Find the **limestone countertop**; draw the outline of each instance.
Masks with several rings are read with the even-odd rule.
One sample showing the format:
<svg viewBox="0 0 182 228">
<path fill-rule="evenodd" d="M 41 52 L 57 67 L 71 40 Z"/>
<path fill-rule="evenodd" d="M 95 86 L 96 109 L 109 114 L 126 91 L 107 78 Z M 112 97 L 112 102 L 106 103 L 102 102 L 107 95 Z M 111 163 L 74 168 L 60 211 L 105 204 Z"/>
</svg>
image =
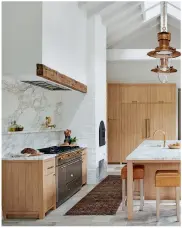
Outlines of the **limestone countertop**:
<svg viewBox="0 0 182 228">
<path fill-rule="evenodd" d="M 163 141 L 161 140 L 145 140 L 131 153 L 127 156 L 126 160 L 128 161 L 131 160 L 175 160 L 180 161 L 181 159 L 181 149 L 169 149 L 168 146 L 170 144 L 177 143 L 175 142 L 180 142 L 180 140 L 168 140 L 166 141 L 166 145 L 165 149 L 162 145 L 163 145 Z"/>
<path fill-rule="evenodd" d="M 2 157 L 2 160 L 44 160 L 56 157 L 58 155 L 56 154 L 45 154 L 37 156 L 25 156 L 20 154 L 19 157 L 16 153 L 16 155 L 12 155 L 8 154 L 10 155 L 4 155 L 6 156 Z"/>
</svg>

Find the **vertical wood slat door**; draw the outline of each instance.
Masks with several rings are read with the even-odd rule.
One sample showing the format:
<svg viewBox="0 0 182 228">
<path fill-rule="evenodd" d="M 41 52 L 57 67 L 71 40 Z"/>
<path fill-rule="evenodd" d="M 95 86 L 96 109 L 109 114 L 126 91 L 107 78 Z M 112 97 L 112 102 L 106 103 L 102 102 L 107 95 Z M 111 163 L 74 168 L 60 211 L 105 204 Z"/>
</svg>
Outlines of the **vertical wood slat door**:
<svg viewBox="0 0 182 228">
<path fill-rule="evenodd" d="M 138 143 L 137 124 L 137 104 L 122 104 L 120 108 L 120 140 L 121 154 L 121 158 L 120 162 L 126 162 L 126 158 L 129 153 L 135 148 Z"/>
<path fill-rule="evenodd" d="M 137 113 L 136 111 L 137 118 L 136 122 L 137 128 L 137 144 L 136 146 L 140 145 L 142 142 L 150 137 L 150 117 L 149 108 L 150 104 L 137 104 Z"/>
<path fill-rule="evenodd" d="M 176 101 L 176 84 L 151 84 L 150 87 L 150 102 L 153 103 L 175 103 Z"/>
<path fill-rule="evenodd" d="M 108 84 L 107 91 L 108 96 L 107 97 L 107 103 L 108 107 L 107 110 L 108 116 L 108 120 L 107 124 L 108 128 L 107 134 L 108 140 L 108 163 L 120 163 L 120 128 L 119 109 L 120 105 L 119 98 L 119 84 Z"/>
<path fill-rule="evenodd" d="M 153 137 L 154 132 L 159 129 L 165 131 L 166 133 L 166 139 L 170 140 L 175 139 L 176 139 L 176 103 L 172 103 L 166 104 L 168 103 L 164 104 L 152 104 L 149 106 L 150 118 L 150 132 L 151 138 L 149 139 L 158 140 L 163 140 L 164 137 L 162 133 L 161 132 L 157 132 Z"/>
<path fill-rule="evenodd" d="M 120 120 L 108 120 L 108 163 L 120 163 L 120 159 L 121 149 L 120 147 L 121 143 L 120 144 L 121 139 L 120 124 Z"/>
<path fill-rule="evenodd" d="M 150 101 L 150 85 L 148 84 L 120 84 L 120 89 L 119 94 L 120 98 L 120 102 L 125 104 L 128 103 L 149 103 Z"/>
</svg>

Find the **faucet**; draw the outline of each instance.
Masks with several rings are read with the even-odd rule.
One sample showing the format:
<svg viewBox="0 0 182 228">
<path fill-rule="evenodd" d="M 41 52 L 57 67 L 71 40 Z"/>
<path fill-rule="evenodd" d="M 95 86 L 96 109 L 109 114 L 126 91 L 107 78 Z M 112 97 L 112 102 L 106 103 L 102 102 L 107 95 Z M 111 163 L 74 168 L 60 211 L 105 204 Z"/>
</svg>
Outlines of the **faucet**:
<svg viewBox="0 0 182 228">
<path fill-rule="evenodd" d="M 166 145 L 166 132 L 162 130 L 158 129 L 160 130 L 156 130 L 153 135 L 154 137 L 156 133 L 160 131 L 161 132 L 163 133 L 164 138 L 164 142 L 163 147 L 167 146 Z"/>
</svg>

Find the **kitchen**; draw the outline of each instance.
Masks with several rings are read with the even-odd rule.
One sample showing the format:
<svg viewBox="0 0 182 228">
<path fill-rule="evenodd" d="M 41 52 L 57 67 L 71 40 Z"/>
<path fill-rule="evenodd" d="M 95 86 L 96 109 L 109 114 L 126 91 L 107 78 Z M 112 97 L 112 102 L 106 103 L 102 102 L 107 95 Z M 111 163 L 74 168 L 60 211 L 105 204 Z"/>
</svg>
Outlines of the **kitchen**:
<svg viewBox="0 0 182 228">
<path fill-rule="evenodd" d="M 13 2 L 3 2 L 3 12 L 2 40 L 3 44 L 2 111 L 2 157 L 14 156 L 14 160 L 24 148 L 31 148 L 45 152 L 45 148 L 48 148 L 48 153 L 55 153 L 56 146 L 64 144 L 66 129 L 71 129 L 71 138 L 77 137 L 76 148 L 71 148 L 73 158 L 77 157 L 79 167 L 72 166 L 76 174 L 68 170 L 67 174 L 78 176 L 78 187 L 76 182 L 69 188 L 76 194 L 72 197 L 72 193 L 67 195 L 61 202 L 61 206 L 56 207 L 57 189 L 52 195 L 53 203 L 40 210 L 40 218 L 44 218 L 42 224 L 50 217 L 45 213 L 50 208 L 54 214 L 72 200 L 72 206 L 66 209 L 65 214 L 74 204 L 74 197 L 82 193 L 85 195 L 89 189 L 102 181 L 108 174 L 107 170 L 114 169 L 114 165 L 108 165 L 110 158 L 110 139 L 105 138 L 110 131 L 107 121 L 109 117 L 107 109 L 107 82 L 118 81 L 119 75 L 117 69 L 121 67 L 124 71 L 133 60 L 120 62 L 111 60 L 119 56 L 110 53 L 115 49 L 107 49 L 106 36 L 106 28 L 103 24 L 99 15 L 94 16 L 94 11 L 91 10 L 88 19 L 85 15 L 87 7 L 92 2 L 87 2 L 86 5 L 75 2 L 23 2 L 19 3 Z M 45 165 L 49 159 L 41 160 L 42 156 L 54 156 L 49 154 L 25 158 L 25 163 L 29 164 L 34 161 L 38 161 L 36 169 L 40 169 L 40 176 L 42 185 L 39 190 L 41 195 L 43 184 L 48 182 L 55 190 L 57 174 L 55 168 L 59 166 L 64 167 L 64 159 L 71 163 L 72 158 L 63 158 L 67 152 L 60 153 L 59 146 L 60 160 L 50 161 L 50 165 Z M 141 75 L 137 82 L 130 77 L 128 72 L 128 83 L 156 83 L 161 85 L 156 76 L 148 74 L 155 65 L 154 60 L 142 66 L 143 62 L 138 61 L 139 66 L 137 70 Z M 16 158 L 18 166 L 18 171 L 12 174 L 15 176 L 21 174 L 24 168 L 30 170 L 27 165 L 19 165 L 20 158 Z M 112 7 L 116 12 L 118 3 L 112 3 L 105 8 L 104 14 L 108 15 Z M 8 132 L 11 126 L 17 124 L 24 131 Z M 180 74 L 174 76 L 175 80 L 169 83 L 176 83 L 175 92 L 179 88 Z M 55 183 L 45 180 L 47 169 L 52 178 L 55 174 Z M 178 36 L 173 32 L 171 42 L 173 47 L 180 48 L 180 41 L 173 43 L 173 37 Z M 180 72 L 179 59 L 172 62 L 175 68 Z M 121 2 L 121 8 L 132 4 L 132 10 L 136 9 L 136 4 L 128 2 L 123 6 Z M 155 42 L 150 48 L 155 48 L 157 32 L 152 31 Z M 122 165 L 116 166 L 116 171 L 120 174 Z M 141 77 L 147 72 L 150 81 Z M 130 153 L 134 150 L 137 144 L 131 144 Z M 151 92 L 149 88 L 147 99 L 151 99 Z M 61 220 L 56 218 L 59 225 L 65 216 L 61 216 Z M 12 219 L 6 218 L 7 223 L 13 223 Z M 121 82 L 126 83 L 125 78 L 120 77 Z M 11 212 L 15 215 L 17 212 L 14 207 Z M 38 218 L 37 208 L 33 215 Z M 169 139 L 175 140 L 174 133 Z M 94 216 L 96 224 L 99 216 Z M 72 182 L 69 178 L 66 187 Z M 126 161 L 122 160 L 113 162 L 121 163 Z M 22 208 L 27 207 L 19 201 Z M 114 71 L 115 78 L 110 78 Z M 35 85 L 35 81 L 39 81 L 39 85 Z M 82 168 L 82 160 L 86 161 Z M 22 209 L 22 213 L 26 214 L 26 210 Z M 41 223 L 41 219 L 33 225 Z M 155 138 L 162 140 L 160 135 Z M 171 103 L 178 102 L 176 98 Z M 156 124 L 154 130 L 159 129 Z M 112 149 L 114 154 L 117 149 Z M 5 218 L 6 212 L 2 211 Z M 59 177 L 64 178 L 63 173 Z M 96 3 L 102 5 L 107 3 Z M 14 181 L 12 185 L 19 182 Z M 171 27 L 174 30 L 181 30 Z M 68 216 L 70 219 L 75 216 Z M 7 161 L 7 165 L 10 160 L 2 160 Z M 105 142 L 100 144 L 101 140 Z M 24 174 L 22 178 L 26 179 Z"/>
</svg>

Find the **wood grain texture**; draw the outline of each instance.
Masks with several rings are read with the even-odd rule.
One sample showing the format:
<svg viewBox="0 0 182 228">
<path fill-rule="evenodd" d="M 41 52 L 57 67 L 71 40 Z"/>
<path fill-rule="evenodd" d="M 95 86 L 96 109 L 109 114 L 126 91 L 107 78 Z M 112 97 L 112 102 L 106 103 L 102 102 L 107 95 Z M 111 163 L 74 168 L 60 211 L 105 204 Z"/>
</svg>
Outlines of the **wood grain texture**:
<svg viewBox="0 0 182 228">
<path fill-rule="evenodd" d="M 178 163 L 173 163 L 175 164 L 169 163 L 165 163 L 161 162 L 161 163 L 154 164 L 156 163 L 146 164 L 143 165 L 145 166 L 144 187 L 145 190 L 144 195 L 146 200 L 154 200 L 156 199 L 155 180 L 155 174 L 157 170 L 178 170 L 180 173 L 180 164 Z M 160 196 L 161 200 L 174 200 L 175 198 L 175 189 L 173 188 L 162 188 L 161 186 L 160 191 Z M 140 189 L 139 188 L 136 183 L 136 189 Z"/>
<path fill-rule="evenodd" d="M 107 135 L 108 139 L 108 163 L 122 163 L 126 162 L 126 157 L 139 145 L 146 139 L 152 139 L 159 140 L 163 139 L 163 135 L 159 132 L 153 137 L 154 131 L 158 129 L 164 130 L 166 133 L 166 139 L 176 139 L 176 84 L 170 84 L 165 85 L 157 84 L 129 84 L 109 83 L 107 87 L 107 99 L 108 131 Z"/>
<path fill-rule="evenodd" d="M 151 103 L 158 103 L 162 102 L 167 103 L 176 103 L 176 84 L 151 84 L 150 87 L 150 93 Z"/>
<path fill-rule="evenodd" d="M 86 184 L 87 182 L 87 152 L 85 148 L 82 152 L 82 185 Z"/>
<path fill-rule="evenodd" d="M 127 204 L 128 216 L 128 220 L 131 220 L 133 216 L 133 165 L 132 161 L 128 161 L 127 164 Z"/>
<path fill-rule="evenodd" d="M 150 101 L 150 85 L 144 85 L 146 86 L 135 84 L 119 84 L 120 92 L 120 102 L 123 103 L 149 103 Z"/>
<path fill-rule="evenodd" d="M 171 140 L 176 139 L 176 104 L 174 103 L 168 104 L 164 103 L 166 104 L 152 104 L 148 106 L 148 111 L 150 114 L 150 133 L 151 139 L 158 140 L 163 140 L 164 137 L 162 133 L 160 132 L 159 132 L 153 136 L 153 132 L 154 134 L 155 130 L 160 129 L 166 132 L 166 138 L 167 140 Z"/>
<path fill-rule="evenodd" d="M 155 179 L 155 186 L 158 187 L 180 187 L 180 175 L 178 171 L 174 170 L 159 170 L 156 172 Z"/>
<path fill-rule="evenodd" d="M 108 120 L 108 162 L 111 163 L 120 163 L 121 148 L 121 144 L 120 142 L 121 138 L 120 125 L 120 120 Z"/>
<path fill-rule="evenodd" d="M 55 172 L 55 159 L 51 159 L 54 161 L 54 173 L 49 174 L 49 175 L 45 175 L 45 171 L 43 165 L 44 161 L 39 160 L 29 161 L 31 160 L 21 161 L 8 161 L 2 160 L 2 204 L 3 213 L 4 217 L 28 217 L 43 218 L 48 209 L 45 205 L 52 200 L 49 204 L 50 207 L 55 208 L 56 202 L 56 197 Z M 49 180 L 43 177 L 47 177 L 49 176 Z"/>
<path fill-rule="evenodd" d="M 47 79 L 54 82 L 65 86 L 75 90 L 79 91 L 83 93 L 87 93 L 87 86 L 84 84 L 73 79 L 50 68 L 42 64 L 37 64 L 37 76 Z"/>
</svg>

